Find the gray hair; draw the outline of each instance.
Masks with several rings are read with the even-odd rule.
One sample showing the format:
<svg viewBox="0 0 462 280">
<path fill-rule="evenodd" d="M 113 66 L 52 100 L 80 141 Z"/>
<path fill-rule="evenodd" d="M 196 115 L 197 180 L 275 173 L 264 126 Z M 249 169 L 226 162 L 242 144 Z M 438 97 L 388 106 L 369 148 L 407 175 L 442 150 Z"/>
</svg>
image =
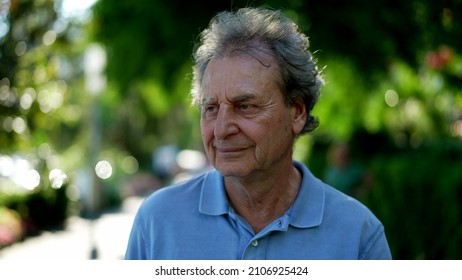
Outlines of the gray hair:
<svg viewBox="0 0 462 280">
<path fill-rule="evenodd" d="M 191 93 L 194 104 L 199 105 L 202 97 L 201 88 L 202 79 L 209 62 L 214 56 L 223 56 L 241 52 L 246 52 L 257 58 L 259 52 L 263 54 L 271 54 L 277 61 L 280 73 L 279 81 L 282 91 L 285 95 L 285 101 L 288 106 L 293 105 L 298 101 L 303 100 L 307 110 L 307 119 L 304 127 L 300 134 L 311 132 L 319 125 L 319 120 L 311 112 L 320 95 L 320 89 L 324 82 L 309 49 L 309 40 L 299 29 L 297 25 L 280 11 L 275 11 L 265 8 L 243 8 L 233 12 L 226 11 L 218 14 L 212 19 L 208 27 L 201 33 L 199 43 L 196 47 L 193 56 L 194 61 L 192 86 Z"/>
</svg>

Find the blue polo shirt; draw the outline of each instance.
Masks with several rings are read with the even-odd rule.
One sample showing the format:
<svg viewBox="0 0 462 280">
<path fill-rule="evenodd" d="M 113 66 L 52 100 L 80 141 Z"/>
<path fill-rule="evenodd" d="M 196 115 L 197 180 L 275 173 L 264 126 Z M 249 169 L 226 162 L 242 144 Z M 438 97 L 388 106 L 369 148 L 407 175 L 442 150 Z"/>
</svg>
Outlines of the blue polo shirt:
<svg viewBox="0 0 462 280">
<path fill-rule="evenodd" d="M 125 258 L 130 259 L 222 260 L 227 259 L 338 259 L 392 259 L 382 224 L 369 209 L 356 200 L 327 185 L 313 176 L 306 166 L 298 162 L 293 162 L 303 175 L 302 183 L 297 197 L 291 208 L 282 216 L 274 221 L 261 231 L 255 234 L 247 221 L 234 212 L 228 201 L 223 182 L 223 177 L 215 170 L 174 186 L 166 187 L 154 193 L 145 199 L 135 218 L 129 240 Z"/>
</svg>

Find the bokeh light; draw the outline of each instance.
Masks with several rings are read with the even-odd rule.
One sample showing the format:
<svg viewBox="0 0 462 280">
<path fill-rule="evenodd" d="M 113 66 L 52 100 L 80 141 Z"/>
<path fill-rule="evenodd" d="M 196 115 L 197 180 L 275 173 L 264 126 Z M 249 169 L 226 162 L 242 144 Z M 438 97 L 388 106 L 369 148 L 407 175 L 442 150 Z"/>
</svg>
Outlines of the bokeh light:
<svg viewBox="0 0 462 280">
<path fill-rule="evenodd" d="M 95 167 L 95 172 L 98 177 L 102 179 L 107 179 L 111 177 L 112 175 L 112 166 L 108 161 L 104 160 L 102 160 L 97 163 Z"/>
<path fill-rule="evenodd" d="M 139 168 L 139 164 L 135 157 L 131 156 L 126 156 L 128 157 L 124 157 L 122 161 L 121 167 L 124 172 L 128 174 L 133 174 L 137 172 Z"/>
<path fill-rule="evenodd" d="M 180 168 L 188 170 L 199 170 L 204 168 L 206 164 L 206 159 L 204 154 L 198 151 L 192 150 L 183 150 L 178 153 L 177 158 L 177 163 Z"/>
<path fill-rule="evenodd" d="M 66 181 L 67 179 L 67 175 L 60 169 L 54 169 L 50 171 L 49 175 L 49 179 L 51 183 L 51 187 L 55 189 L 57 189 L 61 188 Z"/>
<path fill-rule="evenodd" d="M 399 102 L 399 96 L 397 92 L 393 90 L 387 90 L 385 94 L 385 100 L 386 104 L 390 107 L 395 107 Z"/>
</svg>

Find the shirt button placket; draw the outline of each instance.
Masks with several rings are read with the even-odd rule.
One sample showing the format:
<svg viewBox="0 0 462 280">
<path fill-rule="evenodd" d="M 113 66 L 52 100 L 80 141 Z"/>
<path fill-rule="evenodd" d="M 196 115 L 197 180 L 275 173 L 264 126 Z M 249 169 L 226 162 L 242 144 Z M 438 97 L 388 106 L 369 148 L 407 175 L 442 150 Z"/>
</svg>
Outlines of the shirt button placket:
<svg viewBox="0 0 462 280">
<path fill-rule="evenodd" d="M 251 243 L 251 244 L 253 247 L 257 247 L 259 243 L 258 240 L 253 240 Z"/>
</svg>

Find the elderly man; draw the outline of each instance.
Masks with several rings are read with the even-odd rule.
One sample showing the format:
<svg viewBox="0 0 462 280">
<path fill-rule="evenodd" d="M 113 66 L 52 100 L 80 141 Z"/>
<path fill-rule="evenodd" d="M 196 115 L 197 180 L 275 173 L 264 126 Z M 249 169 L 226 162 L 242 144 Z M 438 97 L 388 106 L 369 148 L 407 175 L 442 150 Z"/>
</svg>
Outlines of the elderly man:
<svg viewBox="0 0 462 280">
<path fill-rule="evenodd" d="M 292 159 L 294 141 L 301 135 L 316 129 L 318 122 L 311 112 L 318 99 L 323 82 L 308 48 L 309 44 L 307 37 L 299 31 L 297 25 L 280 12 L 262 8 L 245 8 L 232 12 L 222 12 L 213 18 L 208 28 L 202 32 L 200 42 L 194 53 L 195 64 L 192 91 L 194 103 L 200 107 L 202 138 L 207 156 L 215 169 L 178 185 L 166 187 L 148 197 L 139 210 L 134 222 L 125 259 L 389 259 L 391 256 L 382 224 L 365 206 L 314 177 L 306 166 Z"/>
</svg>

